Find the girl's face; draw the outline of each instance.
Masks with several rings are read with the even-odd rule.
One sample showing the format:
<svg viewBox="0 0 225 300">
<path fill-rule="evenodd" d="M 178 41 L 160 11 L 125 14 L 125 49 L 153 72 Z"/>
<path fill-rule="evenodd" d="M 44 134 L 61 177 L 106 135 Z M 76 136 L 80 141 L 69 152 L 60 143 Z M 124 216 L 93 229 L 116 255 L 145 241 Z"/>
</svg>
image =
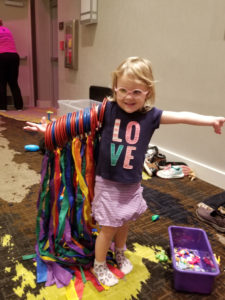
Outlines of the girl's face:
<svg viewBox="0 0 225 300">
<path fill-rule="evenodd" d="M 132 78 L 127 75 L 123 75 L 117 79 L 117 86 L 115 90 L 116 94 L 116 100 L 120 108 L 124 110 L 124 111 L 128 113 L 132 113 L 138 111 L 142 109 L 145 103 L 149 90 L 147 86 L 142 82 L 140 80 L 136 80 Z"/>
</svg>

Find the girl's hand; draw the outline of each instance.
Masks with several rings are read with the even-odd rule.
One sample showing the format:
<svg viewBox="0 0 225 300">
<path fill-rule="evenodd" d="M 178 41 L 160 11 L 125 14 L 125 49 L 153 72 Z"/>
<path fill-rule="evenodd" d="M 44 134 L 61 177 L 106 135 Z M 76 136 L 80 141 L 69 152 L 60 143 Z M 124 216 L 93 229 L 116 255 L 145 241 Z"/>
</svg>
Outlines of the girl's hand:
<svg viewBox="0 0 225 300">
<path fill-rule="evenodd" d="M 31 122 L 26 122 L 27 126 L 24 126 L 23 129 L 29 131 L 34 131 L 38 132 L 45 133 L 47 125 L 47 122 L 46 117 L 42 117 L 41 120 L 40 124 Z"/>
<path fill-rule="evenodd" d="M 220 134 L 221 134 L 222 131 L 221 130 L 225 122 L 225 118 L 223 117 L 215 117 L 214 122 L 213 120 L 213 125 L 215 133 Z"/>
</svg>

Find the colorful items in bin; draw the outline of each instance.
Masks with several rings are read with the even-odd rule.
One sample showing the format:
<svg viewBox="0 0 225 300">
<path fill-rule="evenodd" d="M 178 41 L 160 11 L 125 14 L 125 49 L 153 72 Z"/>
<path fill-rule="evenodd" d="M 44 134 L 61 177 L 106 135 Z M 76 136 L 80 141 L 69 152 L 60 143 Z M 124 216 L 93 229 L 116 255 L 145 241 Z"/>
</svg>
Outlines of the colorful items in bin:
<svg viewBox="0 0 225 300">
<path fill-rule="evenodd" d="M 203 259 L 204 263 L 210 266 L 210 267 L 215 269 L 215 266 L 211 258 L 209 257 L 203 257 Z"/>
<path fill-rule="evenodd" d="M 178 248 L 174 248 L 175 257 L 176 263 L 176 267 L 181 270 L 189 270 L 193 271 L 204 272 L 205 270 L 201 268 L 199 264 L 200 262 L 200 258 L 197 254 L 196 251 L 187 249 Z"/>
<path fill-rule="evenodd" d="M 38 213 L 37 214 L 36 230 L 37 242 L 36 248 L 37 258 L 37 277 L 39 282 L 46 281 L 47 286 L 56 283 L 58 287 L 66 286 L 75 289 L 79 299 L 81 299 L 83 289 L 79 289 L 87 280 L 91 280 L 93 284 L 98 290 L 104 288 L 98 283 L 91 270 L 93 265 L 96 234 L 99 229 L 91 215 L 91 205 L 94 193 L 94 180 L 96 160 L 98 148 L 98 143 L 100 136 L 99 129 L 103 121 L 106 99 L 98 108 L 94 105 L 90 108 L 68 114 L 47 125 L 45 137 L 45 142 L 47 150 L 43 159 L 41 175 L 41 187 L 37 204 Z M 110 255 L 107 260 L 112 264 L 111 268 L 114 273 L 118 273 Z M 75 282 L 71 285 L 72 277 L 75 276 Z"/>
<path fill-rule="evenodd" d="M 200 258 L 199 251 L 195 250 L 186 249 L 180 248 L 174 248 L 175 257 L 176 263 L 176 267 L 181 270 L 188 270 L 202 272 L 210 271 L 213 272 L 215 271 L 215 266 L 210 256 L 206 254 Z"/>
</svg>

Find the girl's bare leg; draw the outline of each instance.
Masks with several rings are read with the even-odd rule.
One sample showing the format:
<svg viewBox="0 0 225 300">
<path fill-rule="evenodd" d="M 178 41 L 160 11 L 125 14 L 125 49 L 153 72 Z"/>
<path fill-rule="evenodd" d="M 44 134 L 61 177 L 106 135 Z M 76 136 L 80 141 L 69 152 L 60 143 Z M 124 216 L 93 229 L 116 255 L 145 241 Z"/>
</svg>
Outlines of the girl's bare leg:
<svg viewBox="0 0 225 300">
<path fill-rule="evenodd" d="M 108 268 L 106 264 L 106 256 L 108 251 L 111 244 L 111 242 L 118 228 L 106 226 L 102 226 L 102 228 L 98 236 L 97 237 L 95 247 L 95 254 L 94 271 L 99 281 L 105 285 L 110 286 L 112 286 L 118 283 L 118 279 L 117 278 Z"/>
<path fill-rule="evenodd" d="M 130 273 L 133 268 L 133 267 L 129 259 L 126 258 L 124 254 L 124 250 L 126 243 L 129 228 L 129 224 L 125 224 L 117 230 L 114 240 L 115 240 L 115 256 L 119 269 L 125 274 L 126 274 Z"/>
<path fill-rule="evenodd" d="M 124 247 L 126 244 L 129 227 L 129 224 L 125 224 L 121 227 L 119 227 L 115 235 L 114 239 L 115 243 L 115 247 L 118 248 L 124 248 Z"/>
<path fill-rule="evenodd" d="M 112 241 L 112 240 L 118 229 L 119 228 L 114 227 L 104 226 L 102 226 L 101 230 L 97 237 L 95 245 L 95 259 L 99 262 L 103 262 L 106 260 L 106 256 Z"/>
</svg>

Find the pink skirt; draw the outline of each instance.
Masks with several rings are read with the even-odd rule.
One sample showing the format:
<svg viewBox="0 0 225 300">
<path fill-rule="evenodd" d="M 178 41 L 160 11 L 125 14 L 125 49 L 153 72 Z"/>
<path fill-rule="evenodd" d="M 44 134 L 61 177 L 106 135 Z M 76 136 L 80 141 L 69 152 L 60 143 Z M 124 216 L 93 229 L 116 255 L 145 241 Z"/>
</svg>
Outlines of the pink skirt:
<svg viewBox="0 0 225 300">
<path fill-rule="evenodd" d="M 103 178 L 99 176 L 96 176 L 94 195 L 94 199 L 92 205 L 92 214 L 95 219 L 101 226 L 105 226 L 120 227 L 126 223 L 131 220 L 136 220 L 141 214 L 145 212 L 147 208 L 147 204 L 142 195 L 143 188 L 142 188 L 140 183 L 131 184 L 127 184 L 111 181 Z"/>
</svg>

